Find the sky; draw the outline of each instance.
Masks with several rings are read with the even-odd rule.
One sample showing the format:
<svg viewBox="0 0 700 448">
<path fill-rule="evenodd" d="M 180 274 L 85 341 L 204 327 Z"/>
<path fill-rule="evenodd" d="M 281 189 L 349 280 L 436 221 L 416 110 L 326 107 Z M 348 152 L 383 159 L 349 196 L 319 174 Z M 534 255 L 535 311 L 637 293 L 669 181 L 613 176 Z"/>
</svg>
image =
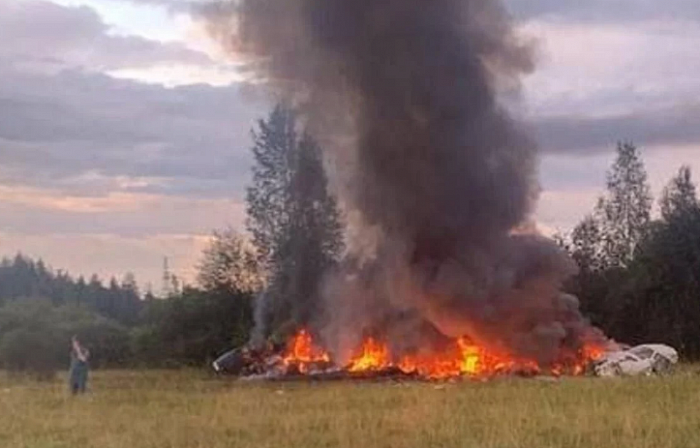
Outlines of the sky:
<svg viewBox="0 0 700 448">
<path fill-rule="evenodd" d="M 159 292 L 163 258 L 168 257 L 171 270 L 191 283 L 198 260 L 213 230 L 230 226 L 243 230 L 245 207 L 242 200 L 250 169 L 250 130 L 271 106 L 265 93 L 242 77 L 235 62 L 224 56 L 188 12 L 187 0 L 0 0 L 0 256 L 11 256 L 20 251 L 76 275 L 120 276 L 133 271 L 143 287 Z M 591 209 L 604 188 L 605 172 L 613 159 L 616 141 L 629 140 L 640 146 L 655 196 L 683 163 L 700 173 L 700 58 L 700 2 L 693 0 L 508 0 L 507 7 L 516 19 L 521 35 L 536 42 L 537 69 L 523 80 L 522 99 L 513 112 L 531 128 L 540 146 L 541 195 L 534 217 L 544 233 L 569 230 Z"/>
</svg>

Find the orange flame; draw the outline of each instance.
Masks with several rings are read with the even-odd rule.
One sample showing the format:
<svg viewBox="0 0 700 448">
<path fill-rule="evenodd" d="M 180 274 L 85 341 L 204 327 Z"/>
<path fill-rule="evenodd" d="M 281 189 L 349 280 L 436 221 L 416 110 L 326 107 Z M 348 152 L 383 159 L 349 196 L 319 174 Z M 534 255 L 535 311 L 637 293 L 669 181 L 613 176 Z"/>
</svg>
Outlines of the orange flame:
<svg viewBox="0 0 700 448">
<path fill-rule="evenodd" d="M 291 339 L 288 345 L 283 360 L 285 366 L 296 365 L 300 372 L 304 373 L 308 371 L 309 364 L 316 363 L 330 363 L 330 357 L 327 352 L 315 345 L 311 336 L 306 330 L 302 329 Z"/>
<path fill-rule="evenodd" d="M 352 372 L 381 370 L 390 366 L 389 359 L 389 351 L 385 344 L 382 344 L 376 341 L 372 338 L 369 338 L 364 341 L 360 355 L 352 359 L 347 369 Z"/>
<path fill-rule="evenodd" d="M 402 356 L 393 360 L 389 348 L 385 343 L 374 338 L 366 338 L 346 367 L 348 372 L 374 372 L 394 368 L 404 373 L 430 379 L 444 379 L 456 377 L 486 377 L 501 373 L 523 372 L 533 374 L 539 373 L 543 370 L 534 360 L 518 359 L 510 355 L 495 352 L 475 344 L 469 338 L 464 337 L 458 339 L 443 351 L 432 353 L 421 353 Z M 327 352 L 315 345 L 310 334 L 306 330 L 302 330 L 291 339 L 283 359 L 286 366 L 294 365 L 303 373 L 307 372 L 311 363 L 331 363 L 331 358 Z M 566 361 L 546 368 L 546 372 L 555 376 L 566 374 L 581 375 L 588 363 L 601 357 L 605 351 L 601 346 L 586 345 L 577 354 Z"/>
</svg>

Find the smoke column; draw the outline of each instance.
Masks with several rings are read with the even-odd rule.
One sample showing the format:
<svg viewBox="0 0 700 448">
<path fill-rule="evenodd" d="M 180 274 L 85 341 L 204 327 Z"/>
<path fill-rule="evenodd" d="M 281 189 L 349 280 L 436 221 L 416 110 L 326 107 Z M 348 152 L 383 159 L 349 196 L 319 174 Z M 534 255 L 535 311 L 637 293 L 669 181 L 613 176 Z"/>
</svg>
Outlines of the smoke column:
<svg viewBox="0 0 700 448">
<path fill-rule="evenodd" d="M 560 293 L 561 282 L 576 270 L 572 262 L 548 239 L 516 230 L 527 222 L 537 196 L 536 147 L 499 103 L 499 92 L 517 86 L 519 76 L 534 69 L 530 50 L 515 37 L 511 20 L 498 0 L 242 0 L 207 8 L 206 15 L 211 33 L 240 57 L 247 57 L 254 74 L 301 107 L 309 126 L 323 144 L 331 178 L 348 217 L 350 250 L 339 272 L 330 275 L 322 290 L 327 306 L 318 322 L 325 342 L 341 359 L 368 332 L 386 338 L 396 352 L 426 350 L 454 337 L 468 335 L 479 343 L 545 363 L 558 358 L 563 348 L 573 348 L 593 332 L 579 314 L 577 299 Z"/>
</svg>

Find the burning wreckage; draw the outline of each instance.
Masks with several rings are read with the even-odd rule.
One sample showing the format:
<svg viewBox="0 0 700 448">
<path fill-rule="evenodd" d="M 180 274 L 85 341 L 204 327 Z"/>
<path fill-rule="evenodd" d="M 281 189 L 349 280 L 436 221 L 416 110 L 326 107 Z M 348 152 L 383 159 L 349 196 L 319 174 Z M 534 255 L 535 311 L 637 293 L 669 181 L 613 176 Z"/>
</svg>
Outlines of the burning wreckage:
<svg viewBox="0 0 700 448">
<path fill-rule="evenodd" d="M 585 347 L 568 361 L 540 367 L 535 361 L 491 353 L 470 343 L 464 338 L 458 339 L 453 346 L 438 354 L 405 356 L 393 361 L 386 345 L 371 338 L 366 339 L 347 365 L 340 367 L 333 363 L 329 354 L 315 344 L 308 331 L 300 330 L 287 345 L 268 345 L 265 349 L 239 348 L 225 353 L 211 364 L 218 374 L 234 375 L 247 379 L 279 380 L 304 378 L 324 380 L 339 379 L 379 379 L 383 378 L 427 380 L 486 379 L 504 375 L 532 376 L 543 375 L 557 376 L 564 375 L 593 375 L 602 377 L 647 375 L 668 373 L 678 361 L 678 353 L 671 347 L 660 344 L 648 344 L 627 348 L 611 345 L 606 348 L 597 346 Z"/>
<path fill-rule="evenodd" d="M 646 373 L 661 370 L 678 361 L 674 349 L 653 345 L 621 350 L 583 317 L 576 297 L 561 293 L 564 281 L 577 271 L 574 261 L 551 240 L 540 236 L 531 222 L 538 195 L 536 144 L 507 107 L 515 99 L 521 76 L 534 70 L 530 41 L 521 39 L 501 0 L 445 0 L 359 1 L 337 0 L 232 0 L 201 10 L 210 32 L 231 53 L 250 64 L 251 73 L 300 112 L 305 129 L 319 142 L 331 191 L 335 194 L 346 222 L 346 247 L 341 263 L 327 272 L 309 256 L 305 242 L 293 240 L 275 277 L 283 280 L 255 302 L 256 329 L 251 346 L 222 356 L 213 367 L 244 376 L 278 378 L 292 375 L 353 377 L 391 375 L 433 379 L 465 377 L 483 378 L 501 374 L 582 374 L 589 370 L 599 375 Z M 283 346 L 254 349 L 272 330 L 269 322 L 294 322 L 305 328 Z"/>
</svg>

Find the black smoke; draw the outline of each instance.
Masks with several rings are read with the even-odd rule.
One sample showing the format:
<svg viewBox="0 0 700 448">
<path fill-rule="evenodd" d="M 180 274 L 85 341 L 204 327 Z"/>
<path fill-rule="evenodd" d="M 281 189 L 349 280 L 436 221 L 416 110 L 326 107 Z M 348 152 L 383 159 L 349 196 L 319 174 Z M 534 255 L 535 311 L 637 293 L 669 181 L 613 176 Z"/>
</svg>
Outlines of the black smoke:
<svg viewBox="0 0 700 448">
<path fill-rule="evenodd" d="M 367 332 L 386 338 L 398 352 L 439 345 L 448 338 L 467 335 L 485 344 L 545 362 L 558 358 L 563 347 L 574 348 L 590 330 L 580 315 L 575 298 L 560 293 L 561 282 L 575 271 L 574 263 L 548 239 L 514 231 L 527 222 L 538 194 L 536 146 L 502 105 L 503 93 L 517 90 L 519 76 L 533 69 L 532 51 L 517 38 L 511 19 L 498 0 L 244 0 L 208 7 L 206 15 L 211 32 L 239 58 L 246 58 L 253 75 L 299 105 L 314 133 L 322 140 L 332 179 L 347 216 L 350 250 L 340 270 L 329 277 L 322 290 L 328 306 L 317 318 L 326 342 L 341 358 Z"/>
</svg>

